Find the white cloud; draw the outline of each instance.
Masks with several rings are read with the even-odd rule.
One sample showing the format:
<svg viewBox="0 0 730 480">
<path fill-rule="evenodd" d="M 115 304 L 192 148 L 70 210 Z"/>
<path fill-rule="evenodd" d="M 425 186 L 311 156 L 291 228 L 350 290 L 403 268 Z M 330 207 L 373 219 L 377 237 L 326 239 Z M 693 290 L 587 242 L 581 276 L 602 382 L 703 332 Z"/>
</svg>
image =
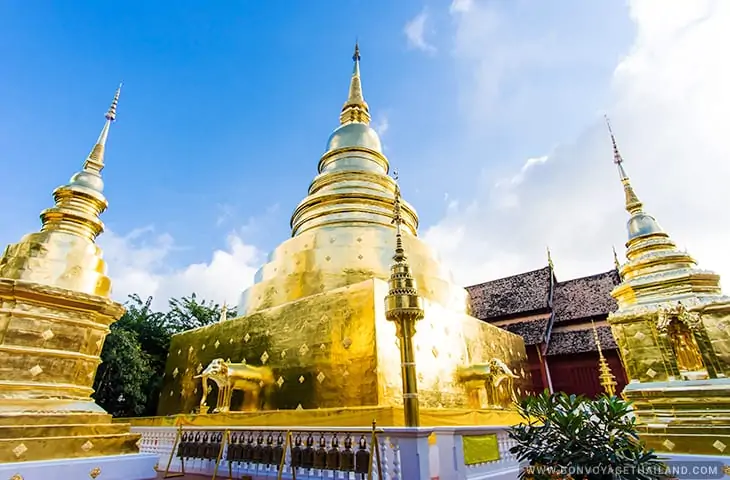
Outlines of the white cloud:
<svg viewBox="0 0 730 480">
<path fill-rule="evenodd" d="M 464 13 L 468 12 L 472 9 L 473 5 L 473 0 L 453 0 L 450 6 L 450 13 Z"/>
<path fill-rule="evenodd" d="M 426 36 L 429 32 L 427 30 L 429 23 L 429 12 L 424 8 L 421 12 L 405 24 L 404 30 L 409 46 L 427 53 L 436 53 L 436 47 L 427 41 Z"/>
<path fill-rule="evenodd" d="M 380 114 L 375 122 L 373 122 L 372 127 L 378 134 L 382 138 L 386 134 L 389 129 L 390 124 L 389 123 L 389 117 L 385 114 Z"/>
<path fill-rule="evenodd" d="M 178 269 L 169 268 L 171 254 L 180 249 L 169 234 L 157 234 L 153 228 L 147 227 L 122 236 L 108 231 L 99 238 L 98 243 L 104 252 L 113 286 L 113 297 L 118 301 L 125 301 L 128 295 L 135 293 L 142 297 L 153 296 L 155 308 L 166 309 L 168 298 L 179 297 L 195 293 L 201 298 L 231 305 L 236 305 L 241 292 L 253 283 L 253 277 L 262 259 L 261 252 L 255 247 L 246 243 L 238 233 L 230 233 L 226 240 L 226 248 L 214 251 L 207 262 L 194 263 Z"/>
<path fill-rule="evenodd" d="M 605 102 L 630 176 L 645 206 L 681 247 L 686 246 L 702 266 L 730 278 L 730 257 L 726 253 L 730 230 L 726 221 L 730 190 L 725 185 L 730 175 L 730 143 L 727 136 L 727 113 L 730 109 L 730 60 L 723 46 L 730 43 L 730 1 L 630 0 L 628 9 L 636 28 L 634 43 L 623 59 L 617 62 Z M 450 210 L 443 220 L 426 231 L 425 235 L 453 268 L 457 280 L 466 285 L 546 265 L 545 245 L 549 244 L 560 279 L 604 271 L 612 266 L 611 244 L 620 252 L 626 238 L 625 225 L 628 216 L 623 209 L 623 195 L 612 158 L 607 132 L 600 115 L 585 118 L 585 131 L 551 151 L 545 160 L 528 162 L 513 176 L 494 186 L 504 176 L 486 175 L 481 193 L 466 206 Z M 461 84 L 466 96 L 478 95 L 473 108 L 483 110 L 484 103 L 504 96 L 502 73 L 515 65 L 507 50 L 501 51 L 490 78 L 489 69 L 495 62 L 469 62 L 489 38 L 485 33 L 494 25 L 507 32 L 523 19 L 497 13 L 482 4 L 473 3 L 467 16 L 458 12 L 455 56 L 461 65 L 471 65 L 471 70 L 465 69 L 459 74 L 472 81 Z M 523 64 L 545 61 L 525 52 L 537 52 L 542 46 L 518 46 L 514 53 Z M 560 77 L 544 79 L 560 94 Z M 573 88 L 570 78 L 562 79 L 563 90 Z M 527 138 L 534 132 L 527 130 L 520 133 Z M 527 120 L 531 112 L 518 112 Z M 498 110 L 493 113 L 497 118 L 505 112 Z"/>
</svg>

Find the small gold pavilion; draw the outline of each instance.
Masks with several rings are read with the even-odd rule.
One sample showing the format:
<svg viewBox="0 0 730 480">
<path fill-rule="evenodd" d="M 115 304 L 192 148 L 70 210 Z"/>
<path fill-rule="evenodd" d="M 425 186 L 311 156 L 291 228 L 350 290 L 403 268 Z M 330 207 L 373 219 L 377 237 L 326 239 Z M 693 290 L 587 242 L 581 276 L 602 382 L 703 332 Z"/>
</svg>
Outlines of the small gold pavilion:
<svg viewBox="0 0 730 480">
<path fill-rule="evenodd" d="M 630 216 L 628 223 L 627 262 L 620 267 L 622 282 L 612 292 L 618 303 L 618 310 L 608 317 L 629 381 L 622 394 L 629 400 L 633 401 L 642 438 L 656 451 L 677 454 L 730 455 L 730 352 L 730 298 L 722 294 L 718 274 L 698 268 L 694 259 L 686 252 L 680 250 L 654 218 L 646 212 L 631 184 L 609 123 L 614 157 L 625 194 L 625 207 Z"/>
<path fill-rule="evenodd" d="M 348 97 L 341 110 L 339 127 L 331 134 L 306 198 L 296 207 L 291 218 L 291 237 L 277 247 L 255 277 L 255 283 L 242 294 L 238 310 L 239 317 L 173 336 L 158 411 L 161 416 L 178 415 L 174 420 L 155 418 L 153 424 L 168 421 L 208 424 L 325 425 L 370 425 L 374 417 L 380 425 L 404 425 L 400 349 L 395 322 L 388 321 L 384 303 L 396 239 L 406 249 L 425 313 L 413 338 L 421 424 L 512 424 L 519 418 L 510 410 L 514 400 L 525 391 L 525 345 L 520 337 L 469 316 L 468 292 L 453 283 L 450 274 L 417 234 L 418 216 L 413 206 L 399 199 L 398 220 L 394 226 L 394 205 L 397 187 L 376 131 L 370 125 L 370 111 L 362 91 L 359 49 L 356 45 Z M 203 386 L 200 376 L 215 359 L 217 365 L 247 365 L 261 380 L 232 393 L 230 404 L 219 408 L 214 385 Z M 219 413 L 203 415 L 207 410 Z"/>
</svg>

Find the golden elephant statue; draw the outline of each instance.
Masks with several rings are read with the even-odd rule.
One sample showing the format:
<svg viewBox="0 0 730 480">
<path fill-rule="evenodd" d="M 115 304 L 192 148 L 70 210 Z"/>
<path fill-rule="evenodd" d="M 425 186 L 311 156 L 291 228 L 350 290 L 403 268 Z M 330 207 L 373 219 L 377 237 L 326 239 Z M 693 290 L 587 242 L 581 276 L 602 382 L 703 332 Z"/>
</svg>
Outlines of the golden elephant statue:
<svg viewBox="0 0 730 480">
<path fill-rule="evenodd" d="M 232 363 L 219 358 L 211 361 L 209 365 L 198 375 L 193 378 L 201 378 L 203 391 L 200 406 L 201 413 L 206 412 L 208 408 L 207 404 L 208 380 L 214 381 L 218 387 L 218 394 L 216 406 L 213 412 L 217 413 L 230 411 L 230 407 L 233 391 L 240 390 L 244 392 L 243 411 L 255 411 L 268 408 L 271 390 L 274 384 L 273 371 L 268 367 L 250 366 L 244 363 Z"/>
<path fill-rule="evenodd" d="M 478 388 L 484 387 L 486 395 L 486 399 L 487 405 L 495 407 L 503 407 L 511 403 L 518 403 L 519 399 L 516 394 L 514 384 L 514 380 L 520 378 L 503 361 L 498 358 L 494 358 L 485 363 L 476 364 L 466 367 L 458 367 L 456 371 L 456 378 L 457 382 L 468 385 L 476 386 Z"/>
</svg>

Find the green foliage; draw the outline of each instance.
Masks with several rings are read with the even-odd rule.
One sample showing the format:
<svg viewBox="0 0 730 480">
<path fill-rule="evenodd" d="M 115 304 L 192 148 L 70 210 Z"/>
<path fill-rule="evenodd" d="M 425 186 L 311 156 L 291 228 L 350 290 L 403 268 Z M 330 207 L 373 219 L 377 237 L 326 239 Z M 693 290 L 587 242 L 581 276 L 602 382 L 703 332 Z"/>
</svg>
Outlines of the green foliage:
<svg viewBox="0 0 730 480">
<path fill-rule="evenodd" d="M 169 300 L 169 312 L 154 312 L 151 297 L 143 300 L 137 295 L 130 296 L 126 306 L 127 310 L 120 320 L 112 325 L 101 353 L 102 363 L 98 369 L 94 384 L 94 398 L 100 406 L 116 417 L 145 416 L 155 415 L 171 338 L 173 334 L 213 323 L 219 320 L 221 313 L 221 305 L 197 299 L 196 294 L 186 297 Z M 235 310 L 229 308 L 227 316 L 233 319 L 236 315 Z"/>
<path fill-rule="evenodd" d="M 669 478 L 662 473 L 664 466 L 652 450 L 647 451 L 639 439 L 629 403 L 615 397 L 602 396 L 595 400 L 563 393 L 551 394 L 546 390 L 542 395 L 525 397 L 518 408 L 524 422 L 511 428 L 510 436 L 517 443 L 510 451 L 528 465 L 520 474 L 520 478 L 539 480 L 571 478 L 593 480 L 652 480 Z"/>
<path fill-rule="evenodd" d="M 95 400 L 109 413 L 116 417 L 123 416 L 136 416 L 144 413 L 147 400 L 146 387 L 154 372 L 151 366 L 149 355 L 143 351 L 134 333 L 117 327 L 113 325 L 107 338 L 101 355 L 102 363 L 99 367 L 95 380 Z"/>
<path fill-rule="evenodd" d="M 191 296 L 178 299 L 170 299 L 169 304 L 170 309 L 166 317 L 167 321 L 172 328 L 177 332 L 188 330 L 208 325 L 216 322 L 220 319 L 221 306 L 211 301 L 198 300 L 194 292 Z M 233 318 L 236 314 L 235 310 L 230 310 L 227 314 L 229 318 Z"/>
</svg>

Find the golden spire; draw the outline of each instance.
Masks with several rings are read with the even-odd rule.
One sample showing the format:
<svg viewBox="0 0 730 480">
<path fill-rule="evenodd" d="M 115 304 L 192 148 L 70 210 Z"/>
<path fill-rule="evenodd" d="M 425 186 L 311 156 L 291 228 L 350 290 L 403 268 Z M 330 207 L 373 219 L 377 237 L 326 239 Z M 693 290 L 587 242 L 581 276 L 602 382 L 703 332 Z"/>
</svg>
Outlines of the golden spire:
<svg viewBox="0 0 730 480">
<path fill-rule="evenodd" d="M 341 124 L 356 123 L 360 123 L 369 124 L 370 121 L 369 108 L 363 96 L 360 73 L 360 52 L 358 42 L 356 42 L 353 57 L 354 66 L 350 83 L 348 98 L 343 107 L 340 117 Z"/>
<path fill-rule="evenodd" d="M 628 175 L 627 175 L 623 166 L 623 160 L 618 148 L 614 133 L 607 115 L 604 116 L 611 139 L 614 158 L 614 162 L 617 166 L 621 181 L 623 185 L 626 199 L 625 202 L 625 207 L 628 212 L 633 215 L 642 212 L 643 208 L 643 204 L 635 193 L 631 185 Z"/>
<path fill-rule="evenodd" d="M 396 334 L 400 342 L 401 364 L 403 386 L 404 414 L 406 426 L 413 427 L 419 426 L 420 421 L 415 356 L 412 340 L 416 330 L 415 325 L 417 321 L 423 318 L 425 314 L 421 298 L 418 294 L 416 282 L 411 273 L 402 241 L 401 225 L 403 221 L 401 210 L 400 190 L 397 182 L 398 174 L 394 171 L 395 191 L 393 221 L 396 227 L 396 245 L 389 283 L 389 290 L 385 300 L 385 314 L 387 319 L 394 322 L 396 326 Z"/>
<path fill-rule="evenodd" d="M 555 269 L 554 268 L 553 259 L 552 261 L 551 252 L 549 247 L 550 246 L 546 247 L 547 253 L 548 265 L 551 270 Z"/>
<path fill-rule="evenodd" d="M 614 396 L 616 393 L 616 383 L 615 378 L 606 359 L 603 354 L 600 341 L 595 323 L 591 321 L 594 339 L 599 355 L 599 377 L 600 383 L 603 388 L 605 393 L 609 396 Z"/>
<path fill-rule="evenodd" d="M 55 201 L 55 206 L 45 210 L 41 213 L 42 227 L 41 232 L 62 231 L 84 237 L 93 241 L 104 229 L 103 223 L 98 216 L 109 206 L 103 194 L 104 183 L 101 177 L 101 172 L 104 167 L 104 152 L 110 126 L 116 118 L 116 111 L 121 89 L 121 83 L 115 93 L 112 103 L 105 115 L 106 121 L 96 143 L 84 163 L 82 170 L 76 173 L 67 184 L 56 189 L 53 193 Z"/>
</svg>

